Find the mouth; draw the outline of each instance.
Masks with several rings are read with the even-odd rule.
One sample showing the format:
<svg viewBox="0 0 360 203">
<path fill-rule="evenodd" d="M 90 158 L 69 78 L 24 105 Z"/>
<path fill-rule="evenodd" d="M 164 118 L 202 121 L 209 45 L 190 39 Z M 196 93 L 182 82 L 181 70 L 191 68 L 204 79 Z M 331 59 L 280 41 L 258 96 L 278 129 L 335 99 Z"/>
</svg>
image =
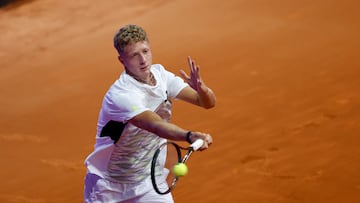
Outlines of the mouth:
<svg viewBox="0 0 360 203">
<path fill-rule="evenodd" d="M 141 67 L 140 70 L 145 71 L 151 68 L 148 67 L 150 66 L 143 66 L 145 67 Z"/>
</svg>

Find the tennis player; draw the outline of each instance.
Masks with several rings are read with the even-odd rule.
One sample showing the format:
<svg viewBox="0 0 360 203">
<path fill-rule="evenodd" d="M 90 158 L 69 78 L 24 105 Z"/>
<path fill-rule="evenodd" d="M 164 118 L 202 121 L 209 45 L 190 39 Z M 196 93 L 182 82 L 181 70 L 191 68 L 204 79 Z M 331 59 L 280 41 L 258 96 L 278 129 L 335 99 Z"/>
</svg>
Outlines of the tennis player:
<svg viewBox="0 0 360 203">
<path fill-rule="evenodd" d="M 147 34 L 144 29 L 136 25 L 125 25 L 114 35 L 114 45 L 118 53 L 118 58 L 124 68 L 118 80 L 116 80 L 104 96 L 98 119 L 95 149 L 86 159 L 87 173 L 85 178 L 84 199 L 86 203 L 103 202 L 173 202 L 172 194 L 160 195 L 155 192 L 151 183 L 150 168 L 152 157 L 156 148 L 168 139 L 178 141 L 187 141 L 191 143 L 198 139 L 203 139 L 204 143 L 200 150 L 208 149 L 212 142 L 212 137 L 206 133 L 191 131 L 170 123 L 172 100 L 179 99 L 206 109 L 214 107 L 216 102 L 215 94 L 203 81 L 200 76 L 199 68 L 189 56 L 190 77 L 183 70 L 179 71 L 183 79 L 168 71 L 161 64 L 152 64 L 152 54 Z"/>
</svg>

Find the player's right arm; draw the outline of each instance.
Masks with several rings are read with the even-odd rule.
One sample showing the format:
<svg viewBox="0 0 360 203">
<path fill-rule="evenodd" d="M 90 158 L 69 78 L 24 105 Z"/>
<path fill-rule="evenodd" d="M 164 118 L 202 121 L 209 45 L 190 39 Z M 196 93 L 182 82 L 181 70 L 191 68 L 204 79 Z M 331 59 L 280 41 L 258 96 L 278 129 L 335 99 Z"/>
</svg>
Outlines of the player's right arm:
<svg viewBox="0 0 360 203">
<path fill-rule="evenodd" d="M 178 141 L 186 141 L 186 135 L 188 131 L 174 124 L 165 121 L 157 114 L 151 111 L 147 110 L 137 115 L 128 121 L 138 127 L 158 135 L 159 136 L 168 139 Z M 204 144 L 201 149 L 206 149 L 212 142 L 212 138 L 209 134 L 198 132 L 193 132 L 189 139 L 193 142 L 198 139 L 204 139 Z"/>
</svg>

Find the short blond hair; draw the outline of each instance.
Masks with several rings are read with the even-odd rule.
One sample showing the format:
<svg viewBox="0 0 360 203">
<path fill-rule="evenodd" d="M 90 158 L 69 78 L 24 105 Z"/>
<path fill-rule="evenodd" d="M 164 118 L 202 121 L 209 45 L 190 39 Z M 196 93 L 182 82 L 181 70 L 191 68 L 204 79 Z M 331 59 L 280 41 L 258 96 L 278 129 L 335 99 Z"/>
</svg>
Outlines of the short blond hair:
<svg viewBox="0 0 360 203">
<path fill-rule="evenodd" d="M 137 25 L 129 24 L 121 28 L 115 33 L 113 41 L 114 41 L 114 46 L 115 48 L 118 52 L 120 54 L 124 52 L 124 49 L 127 45 L 143 41 L 148 41 L 148 37 L 146 31 L 141 27 Z"/>
</svg>

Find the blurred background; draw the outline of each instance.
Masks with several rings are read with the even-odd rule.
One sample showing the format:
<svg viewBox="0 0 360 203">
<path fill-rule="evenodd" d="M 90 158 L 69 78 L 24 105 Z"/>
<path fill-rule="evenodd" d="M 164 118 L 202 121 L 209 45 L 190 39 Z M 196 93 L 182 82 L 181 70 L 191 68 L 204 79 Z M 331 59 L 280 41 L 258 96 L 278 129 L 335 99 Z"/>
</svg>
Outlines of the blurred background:
<svg viewBox="0 0 360 203">
<path fill-rule="evenodd" d="M 209 150 L 194 155 L 189 164 L 189 173 L 174 193 L 175 202 L 252 202 L 256 203 L 321 202 L 360 202 L 360 98 L 359 25 L 358 0 L 314 0 L 271 1 L 263 0 L 232 0 L 226 1 L 206 0 L 142 0 L 100 1 L 10 0 L 0 2 L 0 155 L 1 165 L 0 202 L 82 202 L 83 180 L 86 170 L 83 164 L 85 157 L 92 151 L 95 140 L 97 117 L 103 95 L 120 74 L 123 69 L 112 46 L 112 37 L 120 26 L 130 23 L 138 24 L 145 28 L 149 35 L 155 63 L 160 63 L 176 74 L 182 69 L 188 71 L 186 56 L 191 55 L 200 66 L 203 79 L 216 93 L 218 102 L 215 108 L 207 111 L 178 101 L 174 104 L 173 122 L 182 127 L 211 133 L 215 142 Z"/>
</svg>

